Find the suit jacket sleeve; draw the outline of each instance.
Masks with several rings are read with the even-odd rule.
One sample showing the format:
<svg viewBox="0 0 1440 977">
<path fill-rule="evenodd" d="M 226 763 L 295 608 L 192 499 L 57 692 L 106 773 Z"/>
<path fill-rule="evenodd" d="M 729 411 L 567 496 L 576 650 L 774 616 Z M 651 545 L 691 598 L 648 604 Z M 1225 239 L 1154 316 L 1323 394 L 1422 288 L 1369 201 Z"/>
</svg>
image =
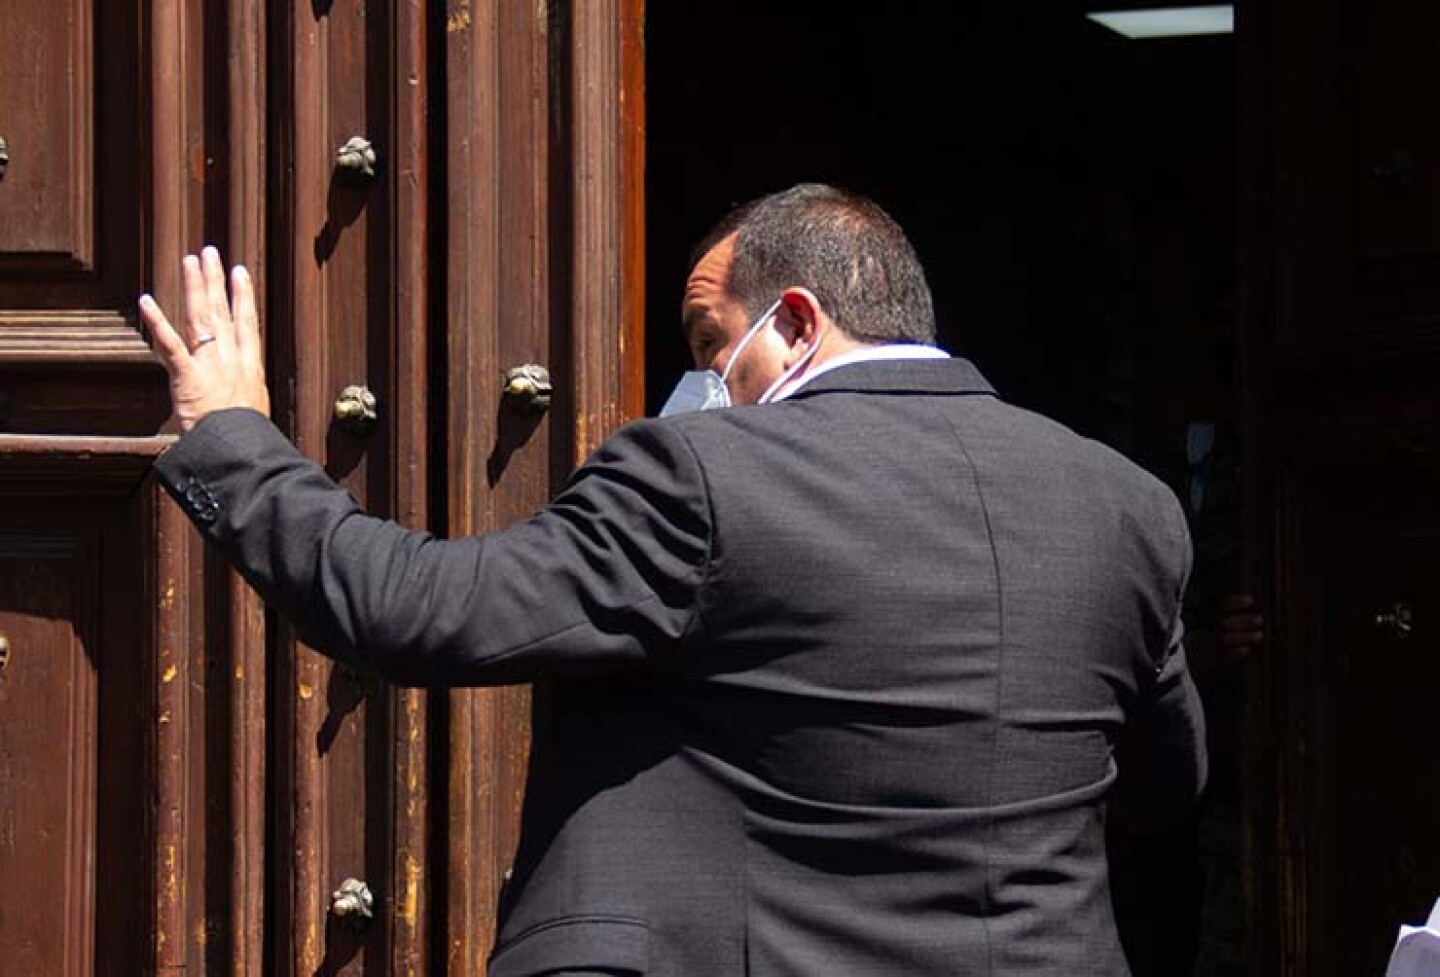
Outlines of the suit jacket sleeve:
<svg viewBox="0 0 1440 977">
<path fill-rule="evenodd" d="M 1174 555 L 1169 583 L 1163 594 L 1167 627 L 1159 632 L 1150 653 L 1151 665 L 1141 677 L 1137 696 L 1117 749 L 1118 776 L 1113 811 L 1124 827 L 1136 833 L 1150 833 L 1170 827 L 1189 813 L 1205 784 L 1209 772 L 1203 707 L 1187 665 L 1183 641 L 1185 630 L 1180 611 L 1192 564 L 1192 549 L 1188 530 L 1178 503 L 1167 497 L 1167 528 Z"/>
<path fill-rule="evenodd" d="M 675 645 L 692 623 L 696 592 L 709 560 L 710 522 L 703 478 L 688 444 L 664 422 L 639 421 L 613 436 L 575 475 L 556 500 L 524 523 L 483 536 L 448 541 L 363 514 L 356 501 L 259 414 L 245 409 L 210 414 L 159 459 L 155 467 L 164 484 L 201 531 L 269 602 L 294 623 L 303 640 L 328 655 L 410 685 L 479 685 L 529 681 L 538 677 L 635 666 Z"/>
</svg>

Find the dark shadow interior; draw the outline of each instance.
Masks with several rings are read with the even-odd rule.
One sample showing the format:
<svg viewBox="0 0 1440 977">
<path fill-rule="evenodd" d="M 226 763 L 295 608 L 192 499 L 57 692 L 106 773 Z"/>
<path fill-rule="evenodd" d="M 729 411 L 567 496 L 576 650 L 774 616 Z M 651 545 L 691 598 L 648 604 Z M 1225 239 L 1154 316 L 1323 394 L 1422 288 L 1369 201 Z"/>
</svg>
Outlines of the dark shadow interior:
<svg viewBox="0 0 1440 977">
<path fill-rule="evenodd" d="M 1087 20 L 1073 0 L 953 7 L 943 19 L 932 4 L 901 2 L 885 5 L 885 15 L 837 16 L 834 4 L 739 0 L 722 8 L 652 3 L 648 15 L 647 310 L 648 406 L 656 410 L 687 360 L 678 336 L 678 311 L 689 249 L 706 228 L 734 203 L 805 179 L 836 183 L 878 199 L 911 235 L 930 276 L 943 346 L 975 361 L 1008 400 L 1040 410 L 1117 447 L 1154 470 L 1173 469 L 1187 420 L 1234 401 L 1225 390 L 1234 329 L 1236 176 L 1233 37 L 1131 41 Z"/>
</svg>

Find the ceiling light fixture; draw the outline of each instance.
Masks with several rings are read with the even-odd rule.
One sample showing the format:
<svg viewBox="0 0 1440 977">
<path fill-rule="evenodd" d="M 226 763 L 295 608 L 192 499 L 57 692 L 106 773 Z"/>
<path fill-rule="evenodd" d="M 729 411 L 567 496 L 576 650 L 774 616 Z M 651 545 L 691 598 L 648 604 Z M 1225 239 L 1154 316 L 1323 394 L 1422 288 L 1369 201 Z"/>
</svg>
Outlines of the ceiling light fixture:
<svg viewBox="0 0 1440 977">
<path fill-rule="evenodd" d="M 1142 39 L 1227 34 L 1234 32 L 1234 4 L 1108 11 L 1086 14 L 1087 18 L 1131 39 Z"/>
</svg>

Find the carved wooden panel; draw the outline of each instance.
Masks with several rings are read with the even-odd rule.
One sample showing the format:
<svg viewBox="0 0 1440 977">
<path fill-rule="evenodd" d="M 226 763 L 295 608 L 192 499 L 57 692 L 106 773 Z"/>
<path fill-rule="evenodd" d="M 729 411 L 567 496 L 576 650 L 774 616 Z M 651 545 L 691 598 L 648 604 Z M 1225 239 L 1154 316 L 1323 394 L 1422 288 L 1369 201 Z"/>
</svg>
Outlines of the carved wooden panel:
<svg viewBox="0 0 1440 977">
<path fill-rule="evenodd" d="M 95 223 L 91 140 L 94 132 L 93 31 L 91 3 L 86 0 L 60 0 L 39 6 L 9 0 L 0 7 L 5 22 L 13 25 L 21 7 L 27 7 L 23 30 L 0 31 L 0 119 L 10 159 L 0 186 L 0 251 L 10 256 L 51 261 L 62 267 L 93 268 L 92 237 Z"/>
<path fill-rule="evenodd" d="M 0 21 L 8 26 L 0 35 L 0 138 L 5 140 L 8 160 L 0 186 L 0 356 L 5 352 L 6 328 L 22 320 L 16 310 L 49 309 L 111 314 L 96 319 L 96 325 L 115 325 L 114 315 L 125 312 L 138 287 L 141 191 L 135 146 L 139 116 L 137 4 L 65 0 L 42 4 L 0 0 Z"/>
<path fill-rule="evenodd" d="M 272 136 L 287 164 L 274 175 L 281 192 L 269 214 L 277 233 L 270 267 L 276 306 L 270 319 L 277 421 L 374 515 L 424 519 L 425 406 L 425 334 L 423 313 L 408 296 L 425 285 L 426 229 L 413 212 L 415 182 L 424 178 L 424 69 L 411 48 L 426 30 L 422 14 L 395 4 L 295 4 L 279 4 L 277 68 L 271 75 L 280 106 Z M 281 630 L 272 708 L 276 778 L 276 910 L 287 922 L 275 932 L 275 973 L 387 974 L 396 958 L 413 971 L 424 965 L 421 877 L 424 852 L 423 700 L 341 667 L 297 642 L 287 626 Z M 355 929 L 333 916 L 331 895 L 349 878 L 365 882 L 374 901 L 375 924 Z M 351 425 L 337 421 L 334 404 L 353 385 L 366 387 L 376 399 L 373 424 Z M 363 140 L 371 155 L 368 168 L 347 168 L 340 149 Z M 408 204 L 402 218 L 395 218 L 396 197 Z M 403 284 L 394 277 L 401 263 L 410 271 Z"/>
<path fill-rule="evenodd" d="M 1408 0 L 1368 0 L 1353 7 L 1357 30 L 1353 39 L 1355 82 L 1358 90 L 1359 180 L 1360 254 L 1365 261 L 1392 261 L 1401 257 L 1440 259 L 1440 133 L 1433 124 L 1433 111 L 1440 102 L 1440 79 L 1433 70 L 1436 39 L 1440 32 L 1440 10 L 1435 4 Z"/>
<path fill-rule="evenodd" d="M 146 473 L 167 408 L 161 376 L 134 327 L 134 296 L 147 289 L 179 315 L 178 258 L 212 241 L 252 268 L 261 287 L 277 421 L 375 513 L 452 534 L 502 527 L 543 503 L 576 458 L 640 403 L 639 304 L 641 2 L 626 0 L 590 10 L 506 0 L 457 5 L 177 0 L 0 0 L 0 54 L 45 76 L 28 88 L 0 75 L 0 138 L 7 138 L 13 180 L 0 182 L 0 532 L 22 524 L 30 537 L 73 539 L 73 579 L 28 578 L 48 593 L 71 594 L 99 648 L 90 665 L 90 794 L 66 810 L 88 810 L 92 858 L 82 910 L 70 893 L 24 925 L 52 936 L 33 972 L 121 974 L 481 974 L 524 781 L 528 699 L 525 689 L 442 696 L 357 682 L 298 644 L 224 568 Z M 503 408 L 500 370 L 527 361 L 551 366 L 558 393 L 549 415 Z M 355 935 L 330 918 L 330 893 L 350 874 L 371 883 L 377 920 Z M 379 396 L 379 425 L 365 436 L 333 423 L 335 396 L 348 383 L 365 383 Z M 354 135 L 368 138 L 378 154 L 374 179 L 337 173 L 336 149 Z M 59 618 L 27 614 L 15 631 L 47 641 Z M 55 165 L 32 187 L 36 131 Z M 26 972 L 9 951 L 0 901 L 0 971 Z M 23 584 L 0 554 L 0 599 Z M 39 724 L 49 735 L 69 720 L 57 709 Z M 23 92 L 45 92 L 43 112 Z"/>
<path fill-rule="evenodd" d="M 580 357 L 573 324 L 577 200 L 572 180 L 581 161 L 570 114 L 574 4 L 533 5 L 520 0 L 484 0 L 453 11 L 445 23 L 449 150 L 445 163 L 448 227 L 446 322 L 448 448 L 445 530 L 454 536 L 494 531 L 526 517 L 547 500 L 559 475 L 568 470 L 573 421 L 583 414 L 589 372 L 608 372 L 614 364 L 602 356 Z M 499 891 L 518 838 L 518 812 L 525 785 L 529 722 L 528 689 L 456 691 L 448 696 L 446 854 L 446 971 L 456 977 L 483 976 L 496 923 Z M 529 410 L 503 396 L 505 370 L 529 363 L 550 370 L 555 394 L 548 413 Z"/>
<path fill-rule="evenodd" d="M 144 592 L 144 558 L 136 545 L 147 510 L 134 491 L 145 456 L 129 452 L 83 460 L 78 455 L 23 458 L 14 441 L 0 443 L 3 480 L 0 484 L 0 749 L 0 897 L 0 957 L 8 974 L 115 975 L 137 973 L 144 950 L 145 807 L 143 738 L 145 702 L 139 691 L 145 619 L 135 613 Z M 97 476 L 86 491 L 73 476 L 88 469 Z"/>
<path fill-rule="evenodd" d="M 1440 607 L 1440 576 L 1432 566 L 1440 525 L 1428 502 L 1440 484 L 1440 444 L 1417 429 L 1382 438 L 1326 461 L 1296 459 L 1279 473 L 1280 551 L 1277 579 L 1279 614 L 1271 649 L 1257 665 L 1266 685 L 1269 723 L 1250 732 L 1272 747 L 1256 757 L 1255 796 L 1265 800 L 1260 851 L 1274 854 L 1257 907 L 1256 926 L 1271 948 L 1259 966 L 1267 972 L 1323 977 L 1382 972 L 1399 923 L 1424 919 L 1432 903 L 1440 853 L 1432 828 L 1440 816 L 1440 759 L 1424 745 L 1431 735 L 1434 700 L 1440 693 L 1440 633 L 1434 611 Z M 1376 470 L 1405 471 L 1406 477 L 1377 493 L 1371 473 Z"/>
<path fill-rule="evenodd" d="M 1440 138 L 1430 121 L 1440 103 L 1440 85 L 1433 70 L 1433 40 L 1440 27 L 1440 9 L 1425 0 L 1268 0 L 1249 16 L 1266 28 L 1257 38 L 1272 59 L 1257 98 L 1269 100 L 1265 116 L 1272 124 L 1256 147 L 1273 149 L 1274 221 L 1280 301 L 1276 325 L 1283 359 L 1308 370 L 1348 360 L 1392 361 L 1404 357 L 1440 355 L 1440 154 Z"/>
<path fill-rule="evenodd" d="M 1440 847 L 1433 830 L 1440 819 L 1440 754 L 1422 745 L 1434 731 L 1434 705 L 1440 695 L 1440 580 L 1432 558 L 1440 541 L 1440 521 L 1414 499 L 1372 499 L 1350 493 L 1324 530 L 1332 539 L 1326 577 L 1335 604 L 1326 637 L 1322 707 L 1328 715 L 1317 731 L 1316 753 L 1329 759 L 1317 767 L 1317 811 L 1326 812 L 1313 854 L 1323 868 L 1314 907 L 1316 977 L 1383 972 L 1399 922 L 1417 922 L 1428 917 L 1440 872 Z"/>
<path fill-rule="evenodd" d="M 493 531 L 523 518 L 546 501 L 575 464 L 643 404 L 643 3 L 637 0 L 531 5 L 519 0 L 485 0 L 453 7 L 445 23 L 448 145 L 446 197 L 448 288 L 443 318 L 446 350 L 448 464 L 442 473 L 448 506 L 443 529 L 453 535 Z M 446 823 L 446 972 L 459 977 L 482 977 L 497 919 L 498 891 L 514 853 L 528 757 L 529 695 L 525 689 L 452 692 L 448 702 L 448 817 Z M 528 361 L 549 367 L 554 385 L 553 404 L 543 416 L 505 402 L 501 371 Z"/>
<path fill-rule="evenodd" d="M 191 915 L 204 923 L 207 976 L 260 977 L 265 964 L 266 828 L 268 799 L 266 702 L 268 678 L 265 611 L 258 597 L 236 573 L 220 570 L 212 557 L 207 568 L 213 600 L 206 638 L 212 650 L 206 673 L 209 725 L 215 732 L 201 761 L 217 782 L 206 828 L 212 847 L 207 864 L 224 885 L 212 885 L 209 899 Z M 216 83 L 212 104 L 223 104 L 226 137 L 208 140 L 214 162 L 208 237 L 220 245 L 228 261 L 245 264 L 261 287 L 259 298 L 262 322 L 269 322 L 264 285 L 270 280 L 266 258 L 267 171 L 272 140 L 268 125 L 267 5 L 259 1 L 208 5 L 216 15 L 223 5 L 224 18 L 211 20 L 212 51 L 225 50 L 226 70 Z"/>
<path fill-rule="evenodd" d="M 95 655 L 99 652 L 92 566 L 87 566 L 74 538 L 20 535 L 0 532 L 0 652 L 0 718 L 0 850 L 0 877 L 9 881 L 0 894 L 0 957 L 14 973 L 53 974 L 62 977 L 91 973 L 95 903 L 96 770 L 97 708 Z"/>
<path fill-rule="evenodd" d="M 41 4 L 0 0 L 0 134 L 8 160 L 0 177 L 0 432 L 141 435 L 153 432 L 165 418 L 153 404 L 159 375 L 134 322 L 134 300 L 141 290 L 142 246 L 145 241 L 143 167 L 142 87 L 140 83 L 139 3 L 66 0 Z M 54 369 L 70 376 L 59 384 Z M 101 374 L 83 374 L 94 366 Z"/>
<path fill-rule="evenodd" d="M 1246 345 L 1248 540 L 1270 558 L 1257 563 L 1253 581 L 1275 597 L 1264 654 L 1254 656 L 1248 733 L 1248 846 L 1253 971 L 1283 977 L 1337 977 L 1381 971 L 1398 924 L 1424 918 L 1440 865 L 1432 827 L 1439 815 L 1429 716 L 1440 684 L 1432 610 L 1440 601 L 1432 557 L 1440 536 L 1432 502 L 1440 485 L 1433 376 L 1440 354 L 1440 139 L 1430 122 L 1440 98 L 1432 57 L 1440 10 L 1425 0 L 1260 0 L 1239 7 L 1247 73 Z"/>
<path fill-rule="evenodd" d="M 1433 69 L 1440 10 L 1434 4 L 1407 0 L 1377 0 L 1357 5 L 1355 83 L 1357 87 L 1359 152 L 1355 156 L 1358 198 L 1358 289 L 1365 318 L 1373 327 L 1422 335 L 1440 327 L 1440 135 L 1431 121 L 1440 102 L 1440 82 Z"/>
</svg>

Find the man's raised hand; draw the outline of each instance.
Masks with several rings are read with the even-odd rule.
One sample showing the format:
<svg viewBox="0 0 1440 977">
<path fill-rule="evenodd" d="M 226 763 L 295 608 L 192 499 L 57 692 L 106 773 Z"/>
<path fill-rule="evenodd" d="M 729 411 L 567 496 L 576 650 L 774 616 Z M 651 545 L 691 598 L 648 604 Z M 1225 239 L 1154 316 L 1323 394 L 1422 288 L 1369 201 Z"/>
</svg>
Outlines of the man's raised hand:
<svg viewBox="0 0 1440 977">
<path fill-rule="evenodd" d="M 187 431 L 208 413 L 228 408 L 249 408 L 269 416 L 269 397 L 264 374 L 263 351 L 253 283 L 246 269 L 237 265 L 230 271 L 228 296 L 225 271 L 218 250 L 207 246 L 199 257 L 189 254 L 182 260 L 183 328 L 175 328 L 151 295 L 142 295 L 138 305 L 154 350 L 168 374 L 173 410 L 182 431 Z"/>
</svg>

